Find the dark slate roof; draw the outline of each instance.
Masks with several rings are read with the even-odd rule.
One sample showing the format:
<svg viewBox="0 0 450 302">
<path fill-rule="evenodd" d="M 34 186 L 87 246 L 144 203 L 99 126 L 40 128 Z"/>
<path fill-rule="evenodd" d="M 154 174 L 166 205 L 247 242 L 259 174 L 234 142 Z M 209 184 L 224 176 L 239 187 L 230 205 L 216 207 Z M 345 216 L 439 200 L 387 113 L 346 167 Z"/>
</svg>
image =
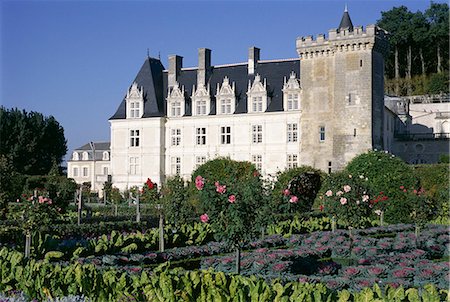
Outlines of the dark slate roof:
<svg viewBox="0 0 450 302">
<path fill-rule="evenodd" d="M 96 151 L 109 151 L 110 149 L 110 142 L 93 142 L 94 146 Z M 74 150 L 77 151 L 83 151 L 88 150 L 88 151 L 92 150 L 91 147 L 90 143 L 88 143 Z"/>
<path fill-rule="evenodd" d="M 346 8 L 345 10 L 339 25 L 338 30 L 342 30 L 347 29 L 350 31 L 353 31 L 353 25 L 348 12 Z"/>
<path fill-rule="evenodd" d="M 248 68 L 246 63 L 241 64 L 213 67 L 209 75 L 208 82 L 210 86 L 210 90 L 212 102 L 210 114 L 216 114 L 216 104 L 214 96 L 217 92 L 217 83 L 222 85 L 224 77 L 227 76 L 231 83 L 235 82 L 237 104 L 235 113 L 247 113 L 247 94 L 249 80 L 253 83 L 255 75 L 260 74 L 262 83 L 266 79 L 268 94 L 271 98 L 271 102 L 268 107 L 267 112 L 279 111 L 283 110 L 282 90 L 284 82 L 284 76 L 288 79 L 291 72 L 294 71 L 298 77 L 300 73 L 300 63 L 298 59 L 293 60 L 262 61 L 256 65 L 255 74 L 248 74 Z M 179 85 L 184 85 L 187 101 L 187 105 L 186 115 L 191 115 L 191 99 L 193 85 L 196 85 L 197 77 L 197 69 L 188 69 L 181 71 L 178 81 Z M 167 87 L 167 74 L 165 71 L 164 76 L 164 86 Z M 164 97 L 167 97 L 167 88 L 164 91 Z"/>
<path fill-rule="evenodd" d="M 99 161 L 103 160 L 103 152 L 106 151 L 110 151 L 110 142 L 93 142 L 95 150 L 95 160 Z M 88 153 L 88 160 L 92 160 L 92 149 L 90 143 L 88 143 L 74 150 L 74 152 L 79 152 L 80 160 L 81 160 L 83 151 Z M 72 162 L 72 159 L 68 160 Z"/>
<path fill-rule="evenodd" d="M 133 82 L 137 83 L 139 88 L 144 87 L 144 112 L 143 117 L 156 117 L 164 115 L 163 80 L 163 72 L 164 68 L 160 60 L 148 57 L 145 61 Z M 115 114 L 109 119 L 126 119 L 126 107 L 125 96 Z"/>
<path fill-rule="evenodd" d="M 247 112 L 247 94 L 249 80 L 253 83 L 255 75 L 260 74 L 262 83 L 266 79 L 268 94 L 271 98 L 271 102 L 268 105 L 266 112 L 283 111 L 283 107 L 282 90 L 284 82 L 284 77 L 289 78 L 291 72 L 295 72 L 298 78 L 300 74 L 300 63 L 299 59 L 287 59 L 285 60 L 259 61 L 256 65 L 254 74 L 248 74 L 248 70 L 247 63 L 226 65 L 213 67 L 209 71 L 207 80 L 210 86 L 211 100 L 211 110 L 210 114 L 214 115 L 216 112 L 216 101 L 214 96 L 217 92 L 217 83 L 222 85 L 224 77 L 227 76 L 231 83 L 235 82 L 237 101 L 235 114 Z M 160 61 L 152 58 L 147 60 L 139 72 L 135 80 L 140 87 L 144 86 L 145 101 L 144 105 L 145 109 L 144 117 L 152 117 L 163 116 L 166 111 L 166 105 L 168 72 L 164 70 Z M 181 70 L 177 80 L 180 86 L 184 86 L 185 90 L 186 108 L 186 115 L 192 115 L 192 102 L 191 98 L 193 86 L 197 84 L 197 68 L 186 68 Z M 122 119 L 126 118 L 125 100 L 123 100 L 116 112 L 111 119 Z"/>
</svg>

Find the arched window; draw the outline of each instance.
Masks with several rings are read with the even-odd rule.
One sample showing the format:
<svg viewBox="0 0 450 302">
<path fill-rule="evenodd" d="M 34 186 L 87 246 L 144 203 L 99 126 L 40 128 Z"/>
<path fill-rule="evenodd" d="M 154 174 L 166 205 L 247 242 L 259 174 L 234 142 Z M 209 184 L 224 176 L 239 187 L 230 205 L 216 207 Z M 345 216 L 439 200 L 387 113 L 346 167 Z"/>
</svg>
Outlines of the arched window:
<svg viewBox="0 0 450 302">
<path fill-rule="evenodd" d="M 82 155 L 82 159 L 85 160 L 89 160 L 88 152 L 84 151 Z"/>
<path fill-rule="evenodd" d="M 108 161 L 109 159 L 109 155 L 108 151 L 104 151 L 103 154 L 103 159 L 104 161 Z"/>
<path fill-rule="evenodd" d="M 75 161 L 79 160 L 79 156 L 78 152 L 73 152 L 72 159 L 73 160 L 77 160 Z"/>
</svg>

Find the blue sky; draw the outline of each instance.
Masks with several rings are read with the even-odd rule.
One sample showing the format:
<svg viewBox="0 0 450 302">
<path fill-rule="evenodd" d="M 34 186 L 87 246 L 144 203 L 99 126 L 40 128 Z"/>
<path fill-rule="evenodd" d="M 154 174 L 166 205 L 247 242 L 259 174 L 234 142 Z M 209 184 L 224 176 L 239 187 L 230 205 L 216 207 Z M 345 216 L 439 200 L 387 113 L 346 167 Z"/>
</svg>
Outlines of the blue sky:
<svg viewBox="0 0 450 302">
<path fill-rule="evenodd" d="M 152 58 L 160 55 L 163 65 L 167 67 L 167 56 L 173 54 L 184 56 L 183 67 L 197 66 L 197 48 L 205 47 L 212 49 L 212 65 L 242 62 L 247 60 L 248 47 L 255 46 L 261 48 L 261 59 L 296 58 L 295 39 L 300 36 L 321 34 L 338 26 L 346 3 L 354 25 L 374 24 L 381 16 L 381 11 L 386 11 L 395 6 L 405 5 L 412 11 L 425 11 L 431 2 L 423 0 L 385 1 L 374 0 L 358 1 L 325 0 L 307 1 L 49 1 L 0 1 L 1 62 L 0 103 L 7 108 L 18 108 L 54 116 L 64 128 L 70 154 L 73 149 L 91 141 L 109 141 L 110 132 L 108 118 L 112 116 L 147 56 L 147 48 Z"/>
</svg>

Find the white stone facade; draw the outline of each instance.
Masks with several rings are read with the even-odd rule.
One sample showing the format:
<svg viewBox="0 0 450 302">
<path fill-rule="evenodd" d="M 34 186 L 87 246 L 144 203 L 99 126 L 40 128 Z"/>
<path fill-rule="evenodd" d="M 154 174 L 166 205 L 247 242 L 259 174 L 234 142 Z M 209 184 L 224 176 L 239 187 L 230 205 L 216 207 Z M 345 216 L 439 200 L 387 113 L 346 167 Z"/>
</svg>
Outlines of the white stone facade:
<svg viewBox="0 0 450 302">
<path fill-rule="evenodd" d="M 382 148 L 384 131 L 383 79 L 384 65 L 383 55 L 388 47 L 384 32 L 374 26 L 368 26 L 366 30 L 361 27 L 330 30 L 328 39 L 323 36 L 298 38 L 297 43 L 299 58 L 268 61 L 260 60 L 260 50 L 255 47 L 250 47 L 248 62 L 219 66 L 211 66 L 211 51 L 204 48 L 199 49 L 199 68 L 182 68 L 182 58 L 178 56 L 169 56 L 169 69 L 165 70 L 158 59 L 148 58 L 127 92 L 126 96 L 111 119 L 111 172 L 113 184 L 122 190 L 134 186 L 140 186 L 149 178 L 161 185 L 168 176 L 179 174 L 187 180 L 197 167 L 208 160 L 221 156 L 237 160 L 252 162 L 265 176 L 297 166 L 308 165 L 328 172 L 340 169 L 355 156 L 373 148 Z M 134 105 L 132 114 L 130 97 Z M 136 107 L 143 111 L 136 112 Z"/>
<path fill-rule="evenodd" d="M 73 178 L 77 184 L 81 184 L 89 182 L 91 185 L 91 191 L 99 193 L 99 197 L 103 197 L 103 189 L 104 183 L 110 179 L 111 172 L 109 143 L 89 143 L 73 151 L 71 159 L 67 163 L 67 174 L 69 178 Z"/>
</svg>

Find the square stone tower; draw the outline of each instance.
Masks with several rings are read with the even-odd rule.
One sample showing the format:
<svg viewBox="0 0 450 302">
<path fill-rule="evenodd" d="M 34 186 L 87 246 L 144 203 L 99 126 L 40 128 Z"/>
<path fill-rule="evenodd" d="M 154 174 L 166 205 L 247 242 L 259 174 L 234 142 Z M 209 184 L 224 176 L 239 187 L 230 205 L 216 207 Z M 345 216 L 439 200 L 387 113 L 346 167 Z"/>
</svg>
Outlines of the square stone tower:
<svg viewBox="0 0 450 302">
<path fill-rule="evenodd" d="M 365 30 L 361 27 L 354 27 L 346 9 L 338 29 L 330 29 L 327 38 L 322 34 L 315 39 L 311 36 L 298 38 L 296 42 L 296 49 L 301 59 L 300 64 L 300 77 L 303 93 L 301 104 L 301 112 L 300 125 L 302 138 L 300 156 L 301 164 L 310 165 L 325 171 L 332 171 L 342 169 L 354 157 L 371 149 L 383 149 L 384 69 L 384 57 L 388 49 L 388 44 L 385 31 L 373 25 L 367 26 Z"/>
</svg>

